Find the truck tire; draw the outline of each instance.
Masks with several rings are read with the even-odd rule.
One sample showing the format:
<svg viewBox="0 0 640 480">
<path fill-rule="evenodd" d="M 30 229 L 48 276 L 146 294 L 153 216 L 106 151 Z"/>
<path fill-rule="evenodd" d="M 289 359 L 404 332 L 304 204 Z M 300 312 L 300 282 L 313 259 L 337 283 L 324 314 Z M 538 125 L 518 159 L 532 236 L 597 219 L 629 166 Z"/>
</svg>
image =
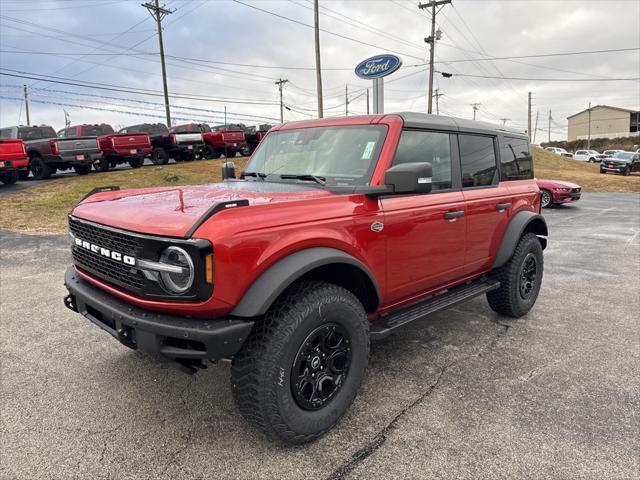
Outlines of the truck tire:
<svg viewBox="0 0 640 480">
<path fill-rule="evenodd" d="M 539 240 L 534 233 L 525 233 L 520 239 L 512 257 L 506 264 L 491 273 L 491 277 L 500 281 L 500 287 L 487 293 L 487 298 L 490 308 L 500 314 L 515 318 L 519 318 L 528 313 L 535 303 L 541 287 L 543 274 L 543 251 Z"/>
<path fill-rule="evenodd" d="M 239 150 L 242 156 L 251 156 L 251 155 L 253 152 L 253 147 L 249 145 L 248 145 Z"/>
<path fill-rule="evenodd" d="M 31 172 L 36 180 L 42 180 L 50 178 L 52 174 L 52 170 L 46 162 L 39 156 L 35 156 L 31 158 L 30 166 Z"/>
<path fill-rule="evenodd" d="M 220 153 L 210 145 L 207 145 L 205 151 L 205 155 L 207 159 L 216 159 L 220 157 Z"/>
<path fill-rule="evenodd" d="M 245 418 L 268 436 L 289 444 L 301 444 L 316 439 L 335 425 L 354 400 L 364 376 L 369 356 L 369 324 L 362 305 L 352 293 L 336 285 L 315 281 L 305 281 L 295 284 L 284 292 L 265 315 L 257 323 L 242 349 L 233 359 L 231 371 L 233 395 L 240 411 Z"/>
<path fill-rule="evenodd" d="M 134 158 L 128 161 L 128 163 L 130 166 L 130 167 L 135 169 L 138 168 L 142 167 L 144 163 L 144 158 L 142 157 L 137 157 L 139 158 Z"/>
<path fill-rule="evenodd" d="M 157 165 L 166 165 L 169 161 L 170 158 L 166 151 L 161 147 L 155 147 L 152 153 L 152 162 Z"/>
<path fill-rule="evenodd" d="M 25 180 L 29 177 L 30 171 L 27 169 L 21 169 L 23 170 L 19 170 L 18 174 L 19 178 L 19 180 Z"/>
<path fill-rule="evenodd" d="M 81 165 L 77 165 L 73 167 L 75 171 L 78 175 L 86 175 L 90 173 L 92 168 L 92 164 L 85 164 Z"/>
<path fill-rule="evenodd" d="M 106 172 L 109 170 L 110 164 L 110 159 L 107 157 L 102 157 L 93 164 L 94 169 L 99 172 Z"/>
<path fill-rule="evenodd" d="M 236 155 L 237 151 L 234 149 L 227 149 L 226 152 L 225 157 L 228 158 L 234 158 Z"/>
<path fill-rule="evenodd" d="M 629 176 L 631 172 L 630 167 L 626 167 L 622 174 L 624 175 L 622 176 Z"/>
<path fill-rule="evenodd" d="M 12 171 L 0 173 L 0 182 L 7 185 L 16 183 L 18 181 L 19 177 L 18 171 L 14 170 Z"/>
</svg>

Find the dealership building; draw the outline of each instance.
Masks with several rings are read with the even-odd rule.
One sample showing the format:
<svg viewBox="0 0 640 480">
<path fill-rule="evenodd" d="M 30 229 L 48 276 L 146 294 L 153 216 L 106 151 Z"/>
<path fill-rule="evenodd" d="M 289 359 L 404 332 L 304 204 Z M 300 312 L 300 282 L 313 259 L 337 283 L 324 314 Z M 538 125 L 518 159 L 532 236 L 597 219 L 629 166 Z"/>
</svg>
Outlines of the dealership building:
<svg viewBox="0 0 640 480">
<path fill-rule="evenodd" d="M 626 137 L 640 135 L 640 111 L 632 110 L 604 105 L 597 105 L 589 109 L 586 109 L 571 116 L 567 117 L 568 125 L 568 141 L 579 140 L 590 138 L 613 138 Z"/>
</svg>

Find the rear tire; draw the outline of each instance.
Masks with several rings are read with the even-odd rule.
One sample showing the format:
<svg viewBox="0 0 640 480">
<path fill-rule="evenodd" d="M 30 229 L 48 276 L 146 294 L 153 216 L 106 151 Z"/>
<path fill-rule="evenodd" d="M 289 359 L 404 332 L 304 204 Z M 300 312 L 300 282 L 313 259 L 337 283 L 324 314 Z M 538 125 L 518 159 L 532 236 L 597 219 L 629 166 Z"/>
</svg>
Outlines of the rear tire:
<svg viewBox="0 0 640 480">
<path fill-rule="evenodd" d="M 295 284 L 284 292 L 264 317 L 260 318 L 240 352 L 234 357 L 231 371 L 233 395 L 240 411 L 246 419 L 268 436 L 290 444 L 301 444 L 316 439 L 334 426 L 352 403 L 364 377 L 369 355 L 369 324 L 362 305 L 352 293 L 336 285 L 315 281 L 306 281 Z"/>
<path fill-rule="evenodd" d="M 225 157 L 227 158 L 231 158 L 231 159 L 235 157 L 237 152 L 235 149 L 227 149 L 226 152 Z"/>
<path fill-rule="evenodd" d="M 92 168 L 92 164 L 86 164 L 82 165 L 78 165 L 74 166 L 74 168 L 75 172 L 79 175 L 86 175 L 90 173 Z"/>
<path fill-rule="evenodd" d="M 541 197 L 541 207 L 543 208 L 547 208 L 551 206 L 552 206 L 552 195 L 550 191 L 543 189 L 540 191 Z"/>
<path fill-rule="evenodd" d="M 157 165 L 166 165 L 169 161 L 170 158 L 166 151 L 161 147 L 157 147 L 153 150 L 152 157 L 152 162 Z"/>
<path fill-rule="evenodd" d="M 543 253 L 541 243 L 534 233 L 525 233 L 518 243 L 511 259 L 504 265 L 491 273 L 491 277 L 500 282 L 500 288 L 487 293 L 487 298 L 490 308 L 500 314 L 515 318 L 519 318 L 528 313 L 535 303 L 541 287 L 543 274 Z"/>
<path fill-rule="evenodd" d="M 206 149 L 205 150 L 205 154 L 207 159 L 216 159 L 220 157 L 220 153 L 210 145 L 207 145 Z"/>
<path fill-rule="evenodd" d="M 32 158 L 30 165 L 31 171 L 35 179 L 40 180 L 44 180 L 50 178 L 52 174 L 52 170 L 46 162 L 40 156 L 36 156 Z"/>
<path fill-rule="evenodd" d="M 14 184 L 18 181 L 19 177 L 19 175 L 18 171 L 14 170 L 12 171 L 0 173 L 0 182 L 7 185 Z"/>
</svg>

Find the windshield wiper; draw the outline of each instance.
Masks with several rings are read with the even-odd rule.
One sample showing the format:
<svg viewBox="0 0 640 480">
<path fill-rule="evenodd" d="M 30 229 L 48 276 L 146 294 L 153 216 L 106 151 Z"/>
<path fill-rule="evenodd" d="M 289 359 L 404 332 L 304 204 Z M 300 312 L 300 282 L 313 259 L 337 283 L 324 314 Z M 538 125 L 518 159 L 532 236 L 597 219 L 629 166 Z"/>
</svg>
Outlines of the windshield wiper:
<svg viewBox="0 0 640 480">
<path fill-rule="evenodd" d="M 320 185 L 324 186 L 327 183 L 325 178 L 309 174 L 281 174 L 280 177 L 282 179 L 291 179 L 306 180 L 310 180 L 315 182 Z"/>
<path fill-rule="evenodd" d="M 243 172 L 241 177 L 244 179 L 246 177 L 255 177 L 260 179 L 263 180 L 266 178 L 267 174 L 259 172 Z"/>
</svg>

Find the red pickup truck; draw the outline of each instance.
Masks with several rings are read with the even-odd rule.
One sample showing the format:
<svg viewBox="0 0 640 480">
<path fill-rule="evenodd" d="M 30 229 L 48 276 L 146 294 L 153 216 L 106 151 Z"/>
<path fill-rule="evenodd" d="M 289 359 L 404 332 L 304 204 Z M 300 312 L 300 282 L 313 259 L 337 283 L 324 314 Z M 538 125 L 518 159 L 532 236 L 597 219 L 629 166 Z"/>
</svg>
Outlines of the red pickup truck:
<svg viewBox="0 0 640 480">
<path fill-rule="evenodd" d="M 187 133 L 198 132 L 202 133 L 202 138 L 205 144 L 205 156 L 208 158 L 218 158 L 222 155 L 228 158 L 236 157 L 236 153 L 246 148 L 245 132 L 240 129 L 230 129 L 223 127 L 214 127 L 218 129 L 213 129 L 207 124 L 201 124 L 191 123 L 189 124 L 179 125 L 171 128 L 171 133 Z"/>
<path fill-rule="evenodd" d="M 412 113 L 311 120 L 278 125 L 267 134 L 240 177 L 217 184 L 95 192 L 77 205 L 69 215 L 73 264 L 65 273 L 66 307 L 81 314 L 124 344 L 193 373 L 206 365 L 201 362 L 231 359 L 232 390 L 241 413 L 265 434 L 290 444 L 314 440 L 336 424 L 355 398 L 367 367 L 370 341 L 387 337 L 409 323 L 484 294 L 494 312 L 511 317 L 525 316 L 537 300 L 543 276 L 543 250 L 547 244 L 547 226 L 540 212 L 540 192 L 533 177 L 533 163 L 526 134 L 476 121 Z"/>
<path fill-rule="evenodd" d="M 0 181 L 5 184 L 13 184 L 20 178 L 20 172 L 23 172 L 23 177 L 28 176 L 28 168 L 29 160 L 27 156 L 23 140 L 19 139 L 0 139 Z"/>
<path fill-rule="evenodd" d="M 112 127 L 107 124 L 84 124 L 82 125 L 70 126 L 58 132 L 58 138 L 65 138 L 91 136 L 97 137 L 99 147 L 102 152 L 102 157 L 94 163 L 94 169 L 104 172 L 120 164 L 127 163 L 133 168 L 140 168 L 144 163 L 145 157 L 150 156 L 152 152 L 152 148 L 149 135 L 145 133 L 115 133 Z"/>
</svg>

